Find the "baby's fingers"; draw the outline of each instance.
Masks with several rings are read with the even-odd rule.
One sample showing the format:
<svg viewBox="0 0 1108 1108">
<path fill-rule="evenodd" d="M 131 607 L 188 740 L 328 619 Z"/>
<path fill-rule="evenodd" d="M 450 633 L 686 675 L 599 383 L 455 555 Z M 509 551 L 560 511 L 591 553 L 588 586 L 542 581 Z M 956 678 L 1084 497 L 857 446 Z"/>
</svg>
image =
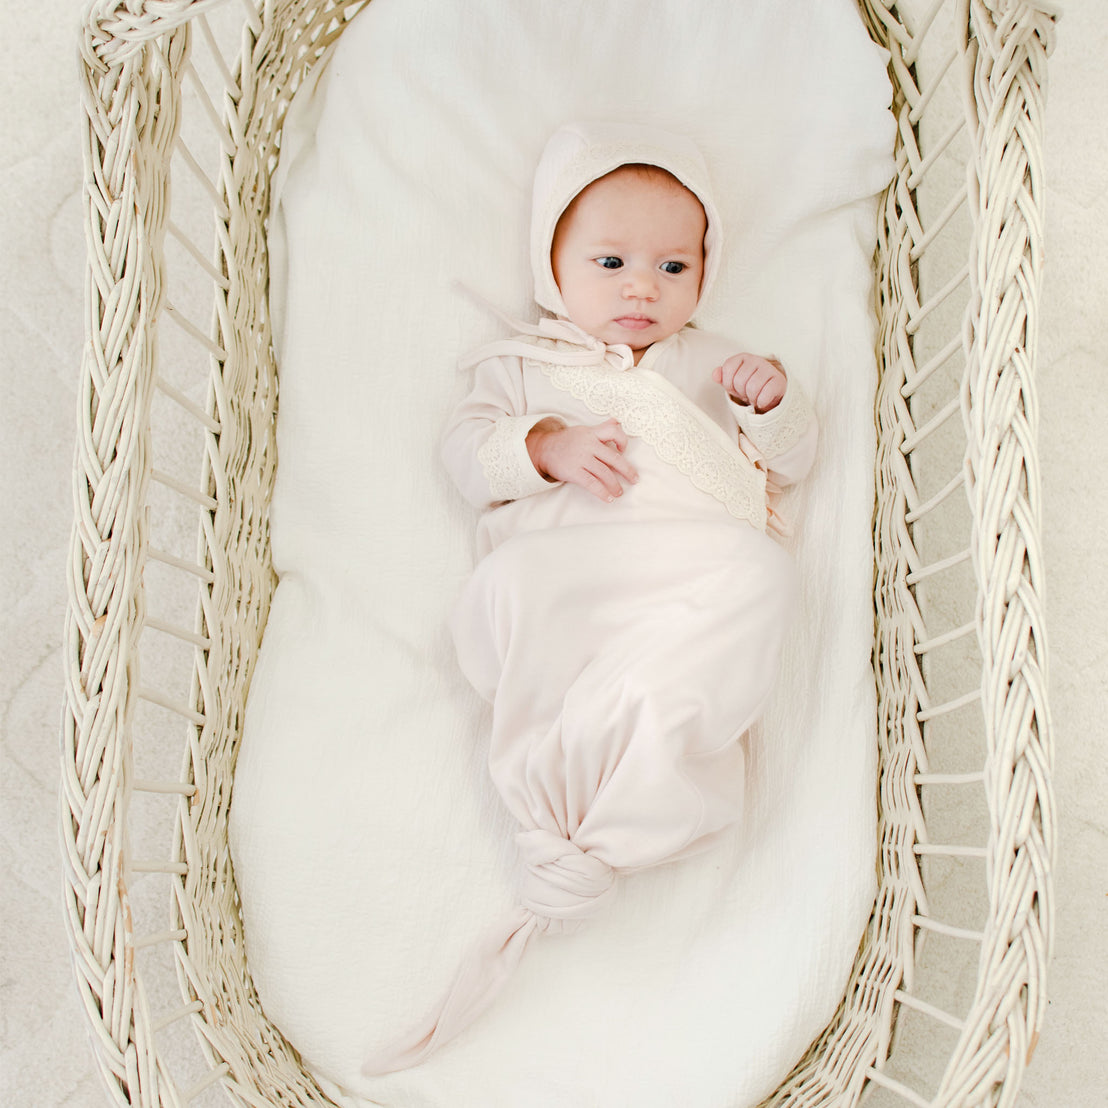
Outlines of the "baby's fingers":
<svg viewBox="0 0 1108 1108">
<path fill-rule="evenodd" d="M 622 488 L 617 478 L 609 468 L 597 459 L 590 467 L 582 469 L 580 478 L 577 483 L 584 489 L 603 501 L 610 502 L 622 494 Z"/>
<path fill-rule="evenodd" d="M 785 391 L 785 381 L 779 376 L 774 376 L 761 385 L 752 399 L 752 403 L 756 411 L 760 413 L 773 409 L 781 400 Z"/>
<path fill-rule="evenodd" d="M 605 444 L 600 449 L 597 454 L 598 463 L 605 466 L 631 483 L 636 483 L 638 479 L 637 471 L 623 456 L 619 449 Z"/>
<path fill-rule="evenodd" d="M 745 402 L 747 384 L 753 370 L 753 366 L 746 354 L 739 354 L 727 359 L 719 368 L 717 380 L 722 384 L 725 389 L 737 398 Z"/>
<path fill-rule="evenodd" d="M 621 453 L 627 446 L 628 438 L 617 418 L 611 418 L 598 425 L 594 429 L 601 444 L 609 444 Z"/>
<path fill-rule="evenodd" d="M 763 360 L 753 371 L 745 386 L 747 402 L 759 412 L 765 412 L 776 406 L 784 394 L 785 388 L 785 377 L 772 363 Z"/>
</svg>

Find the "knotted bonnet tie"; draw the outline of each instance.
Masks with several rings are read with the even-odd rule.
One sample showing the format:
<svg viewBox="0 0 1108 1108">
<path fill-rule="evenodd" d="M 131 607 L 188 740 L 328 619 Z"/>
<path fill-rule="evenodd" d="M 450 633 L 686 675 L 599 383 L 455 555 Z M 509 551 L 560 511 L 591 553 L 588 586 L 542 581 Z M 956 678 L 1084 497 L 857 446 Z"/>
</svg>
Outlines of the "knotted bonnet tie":
<svg viewBox="0 0 1108 1108">
<path fill-rule="evenodd" d="M 454 285 L 478 305 L 498 318 L 513 332 L 513 337 L 492 341 L 465 355 L 458 363 L 459 370 L 468 370 L 487 358 L 500 356 L 539 357 L 547 363 L 570 366 L 594 366 L 622 372 L 635 367 L 632 349 L 624 344 L 607 345 L 567 319 L 546 317 L 534 325 L 510 317 L 469 287 L 458 282 Z M 548 340 L 544 346 L 527 339 Z M 573 346 L 550 346 L 550 341 Z"/>
</svg>

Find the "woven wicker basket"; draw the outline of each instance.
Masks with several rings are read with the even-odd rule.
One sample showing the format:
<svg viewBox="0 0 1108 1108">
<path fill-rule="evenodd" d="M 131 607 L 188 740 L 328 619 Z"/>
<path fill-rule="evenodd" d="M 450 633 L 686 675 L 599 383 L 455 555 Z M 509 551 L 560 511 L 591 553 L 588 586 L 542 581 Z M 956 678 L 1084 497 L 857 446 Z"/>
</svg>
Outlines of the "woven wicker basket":
<svg viewBox="0 0 1108 1108">
<path fill-rule="evenodd" d="M 245 701 L 274 585 L 266 515 L 274 476 L 277 375 L 269 338 L 265 220 L 284 116 L 294 90 L 365 0 L 240 0 L 97 0 L 88 11 L 83 40 L 88 258 L 86 350 L 74 482 L 76 519 L 70 564 L 62 817 L 68 922 L 97 1059 L 116 1103 L 157 1106 L 233 1102 L 254 1105 L 331 1105 L 260 1008 L 248 970 L 227 840 L 228 802 Z M 859 0 L 870 34 L 891 52 L 898 171 L 881 208 L 876 265 L 879 359 L 874 672 L 879 704 L 879 894 L 837 1015 L 767 1105 L 853 1106 L 866 1091 L 877 1105 L 1012 1105 L 1045 1009 L 1043 979 L 1051 943 L 1051 757 L 1042 620 L 1034 360 L 1040 280 L 1043 94 L 1057 11 L 1025 0 Z"/>
</svg>

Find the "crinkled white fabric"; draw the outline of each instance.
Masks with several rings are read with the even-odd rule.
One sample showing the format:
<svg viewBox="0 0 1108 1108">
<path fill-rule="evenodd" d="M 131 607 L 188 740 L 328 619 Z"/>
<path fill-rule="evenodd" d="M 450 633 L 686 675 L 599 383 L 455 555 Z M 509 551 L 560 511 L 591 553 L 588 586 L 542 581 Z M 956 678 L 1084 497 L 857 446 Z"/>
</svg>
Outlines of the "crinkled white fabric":
<svg viewBox="0 0 1108 1108">
<path fill-rule="evenodd" d="M 522 0 L 373 0 L 344 33 L 325 71 L 298 91 L 286 121 L 270 226 L 272 307 L 280 360 L 279 468 L 270 524 L 279 582 L 251 692 L 232 798 L 232 847 L 250 967 L 263 1006 L 339 1104 L 452 1108 L 563 1108 L 567 1105 L 730 1108 L 757 1103 L 780 1079 L 835 1009 L 872 901 L 874 805 L 871 575 L 873 332 L 869 313 L 876 191 L 888 180 L 892 131 L 883 55 L 868 39 L 852 0 L 688 4 L 687 0 L 566 0 L 556 5 Z M 459 278 L 517 317 L 533 304 L 527 244 L 532 174 L 547 137 L 568 119 L 625 118 L 688 134 L 706 154 L 727 236 L 716 282 L 699 312 L 701 326 L 781 358 L 815 402 L 824 430 L 818 464 L 787 508 L 804 523 L 794 542 L 803 613 L 782 649 L 779 684 L 747 753 L 748 808 L 741 832 L 684 861 L 627 874 L 587 926 L 534 943 L 488 1012 L 420 1066 L 371 1080 L 359 1075 L 367 1044 L 387 1044 L 434 1009 L 470 947 L 518 906 L 524 865 L 511 816 L 488 777 L 489 710 L 458 671 L 445 621 L 472 566 L 474 512 L 450 486 L 437 455 L 445 418 L 472 383 L 454 366 L 458 355 L 504 333 L 501 325 L 452 290 Z"/>
</svg>

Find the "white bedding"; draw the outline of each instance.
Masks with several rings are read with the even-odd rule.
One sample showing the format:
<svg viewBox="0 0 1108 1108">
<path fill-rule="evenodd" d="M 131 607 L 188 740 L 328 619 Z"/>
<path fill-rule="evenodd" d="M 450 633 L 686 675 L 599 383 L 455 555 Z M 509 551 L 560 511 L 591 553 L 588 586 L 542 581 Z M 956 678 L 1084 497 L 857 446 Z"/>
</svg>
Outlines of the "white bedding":
<svg viewBox="0 0 1108 1108">
<path fill-rule="evenodd" d="M 875 193 L 891 174 L 892 125 L 884 54 L 870 42 L 849 0 L 666 2 L 375 0 L 344 33 L 322 75 L 299 91 L 285 129 L 271 228 L 271 301 L 280 362 L 279 470 L 271 520 L 279 583 L 251 693 L 230 821 L 252 973 L 267 1011 L 334 1095 L 355 1104 L 498 1108 L 752 1105 L 777 1083 L 835 1009 L 874 895 L 874 723 L 870 673 L 873 341 L 870 305 Z M 626 878 L 609 910 L 576 933 L 535 943 L 491 1011 L 422 1066 L 371 1080 L 358 1075 L 365 1051 L 419 1020 L 441 995 L 469 944 L 514 905 L 518 874 L 513 825 L 487 779 L 485 709 L 457 670 L 445 618 L 472 563 L 473 516 L 438 466 L 438 442 L 445 417 L 469 382 L 453 368 L 457 357 L 501 330 L 451 286 L 461 279 L 516 316 L 530 312 L 527 237 L 531 173 L 548 134 L 570 118 L 636 119 L 691 134 L 710 161 L 727 236 L 722 272 L 700 321 L 752 350 L 778 354 L 815 400 L 824 434 L 815 471 L 791 501 L 802 586 L 801 618 L 786 645 L 781 681 L 754 747 L 746 827 L 706 855 Z"/>
</svg>

